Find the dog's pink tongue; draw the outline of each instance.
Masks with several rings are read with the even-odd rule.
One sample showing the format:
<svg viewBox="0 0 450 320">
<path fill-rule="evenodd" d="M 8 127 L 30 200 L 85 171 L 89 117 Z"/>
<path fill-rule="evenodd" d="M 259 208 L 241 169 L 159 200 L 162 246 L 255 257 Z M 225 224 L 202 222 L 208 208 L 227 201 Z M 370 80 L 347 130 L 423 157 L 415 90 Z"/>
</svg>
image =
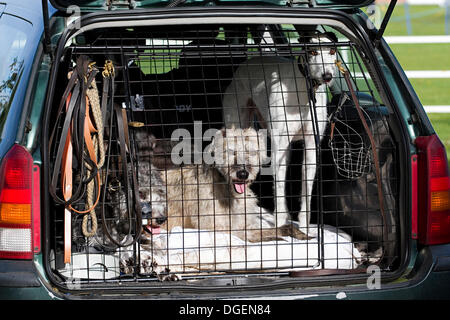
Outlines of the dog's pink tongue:
<svg viewBox="0 0 450 320">
<path fill-rule="evenodd" d="M 156 235 L 160 234 L 161 232 L 161 228 L 159 227 L 152 227 L 150 224 L 149 226 L 148 224 L 147 229 L 151 234 Z"/>
<path fill-rule="evenodd" d="M 236 192 L 240 194 L 244 193 L 245 189 L 245 184 L 239 184 L 235 183 L 234 185 Z"/>
</svg>

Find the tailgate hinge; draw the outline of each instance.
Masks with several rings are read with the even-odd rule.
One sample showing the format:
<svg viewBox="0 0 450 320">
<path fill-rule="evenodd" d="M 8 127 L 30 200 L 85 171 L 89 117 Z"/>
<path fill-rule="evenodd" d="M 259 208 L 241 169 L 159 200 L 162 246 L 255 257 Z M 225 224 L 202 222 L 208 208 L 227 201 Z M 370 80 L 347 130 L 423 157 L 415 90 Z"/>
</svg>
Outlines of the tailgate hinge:
<svg viewBox="0 0 450 320">
<path fill-rule="evenodd" d="M 378 47 L 385 30 L 392 14 L 394 10 L 397 0 L 391 0 L 388 7 L 387 11 L 384 17 L 380 27 L 377 33 L 373 42 L 374 46 L 374 47 Z"/>
</svg>

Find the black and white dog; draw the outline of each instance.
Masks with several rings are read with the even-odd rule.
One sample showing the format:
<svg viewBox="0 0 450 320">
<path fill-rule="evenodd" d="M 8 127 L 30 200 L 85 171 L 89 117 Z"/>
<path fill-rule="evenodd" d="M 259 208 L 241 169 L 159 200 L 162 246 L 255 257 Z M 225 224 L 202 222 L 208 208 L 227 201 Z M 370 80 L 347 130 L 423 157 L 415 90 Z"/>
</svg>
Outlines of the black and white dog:
<svg viewBox="0 0 450 320">
<path fill-rule="evenodd" d="M 333 33 L 319 33 L 309 38 L 309 43 L 307 47 L 305 63 L 299 63 L 295 60 L 273 56 L 263 56 L 250 59 L 239 66 L 234 75 L 231 83 L 225 92 L 223 101 L 224 121 L 227 128 L 233 125 L 240 127 L 251 126 L 254 120 L 255 112 L 264 122 L 271 137 L 271 153 L 272 173 L 275 177 L 274 189 L 275 205 L 275 212 L 278 226 L 285 224 L 289 216 L 285 194 L 286 176 L 289 154 L 289 146 L 292 141 L 304 140 L 304 154 L 302 168 L 302 177 L 301 208 L 298 218 L 302 231 L 307 235 L 309 226 L 311 193 L 316 172 L 316 133 L 321 138 L 324 132 L 327 121 L 327 85 L 331 84 L 336 73 L 336 50 L 333 42 L 338 41 Z"/>
</svg>

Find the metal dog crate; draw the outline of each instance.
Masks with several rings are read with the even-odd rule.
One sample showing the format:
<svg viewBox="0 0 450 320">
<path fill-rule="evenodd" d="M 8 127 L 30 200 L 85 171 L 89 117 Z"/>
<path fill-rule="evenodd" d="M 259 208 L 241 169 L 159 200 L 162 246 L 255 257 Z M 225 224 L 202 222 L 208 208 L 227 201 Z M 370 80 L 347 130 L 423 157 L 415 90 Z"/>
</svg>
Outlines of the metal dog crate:
<svg viewBox="0 0 450 320">
<path fill-rule="evenodd" d="M 255 57 L 282 56 L 292 60 L 292 67 L 306 66 L 311 50 L 324 47 L 336 49 L 336 57 L 349 72 L 360 103 L 375 140 L 380 164 L 386 218 L 381 215 L 370 143 L 359 118 L 342 74 L 336 69 L 333 85 L 327 88 L 328 106 L 315 106 L 327 110 L 326 128 L 322 137 L 316 137 L 317 169 L 311 201 L 311 229 L 315 236 L 309 240 L 250 243 L 232 243 L 229 233 L 224 232 L 223 242 L 219 243 L 216 230 L 186 230 L 177 227 L 177 232 L 150 235 L 146 230 L 137 242 L 127 247 L 115 247 L 102 231 L 101 209 L 105 212 L 105 219 L 111 228 L 132 222 L 120 215 L 119 192 L 126 193 L 117 136 L 107 134 L 116 130 L 117 124 L 105 125 L 106 164 L 110 167 L 101 170 L 102 182 L 108 176 L 108 185 L 101 186 L 100 200 L 95 210 L 99 224 L 97 236 L 85 237 L 81 231 L 83 215 L 72 212 L 71 263 L 63 264 L 64 218 L 65 205 L 55 202 L 50 217 L 52 253 L 51 262 L 55 276 L 69 287 L 124 282 L 139 283 L 178 279 L 201 279 L 209 277 L 280 276 L 308 276 L 307 270 L 330 269 L 340 273 L 365 272 L 368 265 L 375 263 L 384 271 L 395 270 L 399 249 L 397 151 L 390 127 L 388 108 L 383 105 L 377 81 L 357 45 L 335 29 L 318 25 L 318 30 L 334 32 L 339 41 L 311 44 L 308 39 L 318 33 L 303 26 L 285 25 L 191 25 L 185 26 L 115 28 L 107 30 L 97 29 L 78 35 L 64 51 L 54 102 L 55 110 L 67 82 L 67 75 L 80 55 L 87 55 L 99 71 L 95 79 L 101 99 L 104 79 L 101 75 L 105 60 L 111 60 L 115 69 L 113 103 L 125 108 L 129 123 L 130 156 L 136 169 L 149 157 L 140 153 L 136 145 L 136 125 L 155 136 L 166 155 L 159 155 L 158 170 L 164 175 L 170 165 L 171 136 L 176 129 L 185 129 L 197 138 L 193 124 L 201 122 L 202 134 L 211 127 L 220 130 L 224 125 L 222 100 L 238 66 Z M 304 143 L 292 142 L 285 193 L 293 221 L 300 208 L 301 171 Z M 274 209 L 273 176 L 259 174 L 252 186 L 260 205 L 270 211 Z M 87 210 L 86 197 L 84 193 L 79 201 L 71 205 L 79 211 Z M 61 133 L 64 119 L 56 121 L 55 142 Z M 56 142 L 49 153 L 52 164 L 56 159 Z M 74 184 L 87 179 L 74 173 Z M 212 233 L 216 236 L 212 242 L 202 240 Z M 330 122 L 334 122 L 334 133 L 331 141 Z M 307 72 L 309 88 L 315 87 Z M 141 231 L 135 229 L 131 233 L 132 238 Z M 202 140 L 202 150 L 210 142 Z M 59 184 L 55 192 L 62 192 Z M 266 119 L 268 126 L 272 119 Z"/>
</svg>

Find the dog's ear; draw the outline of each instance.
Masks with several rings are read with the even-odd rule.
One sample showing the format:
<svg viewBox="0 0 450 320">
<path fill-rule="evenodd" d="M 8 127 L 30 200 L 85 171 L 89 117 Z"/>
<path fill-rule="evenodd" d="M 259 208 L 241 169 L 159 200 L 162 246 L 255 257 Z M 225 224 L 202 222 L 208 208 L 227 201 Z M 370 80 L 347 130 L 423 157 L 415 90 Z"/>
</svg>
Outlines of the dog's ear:
<svg viewBox="0 0 450 320">
<path fill-rule="evenodd" d="M 306 44 L 311 42 L 311 37 L 306 35 L 300 35 L 298 39 L 298 42 L 301 44 Z"/>
<path fill-rule="evenodd" d="M 336 43 L 338 42 L 338 39 L 335 33 L 329 31 L 319 34 L 319 36 L 322 36 L 329 39 L 331 42 Z"/>
<path fill-rule="evenodd" d="M 222 129 L 216 131 L 214 135 L 212 136 L 211 141 L 211 146 L 214 147 L 216 143 L 221 142 L 224 140 L 222 139 L 226 137 L 226 128 L 222 128 Z M 232 127 L 234 130 L 234 125 Z"/>
</svg>

